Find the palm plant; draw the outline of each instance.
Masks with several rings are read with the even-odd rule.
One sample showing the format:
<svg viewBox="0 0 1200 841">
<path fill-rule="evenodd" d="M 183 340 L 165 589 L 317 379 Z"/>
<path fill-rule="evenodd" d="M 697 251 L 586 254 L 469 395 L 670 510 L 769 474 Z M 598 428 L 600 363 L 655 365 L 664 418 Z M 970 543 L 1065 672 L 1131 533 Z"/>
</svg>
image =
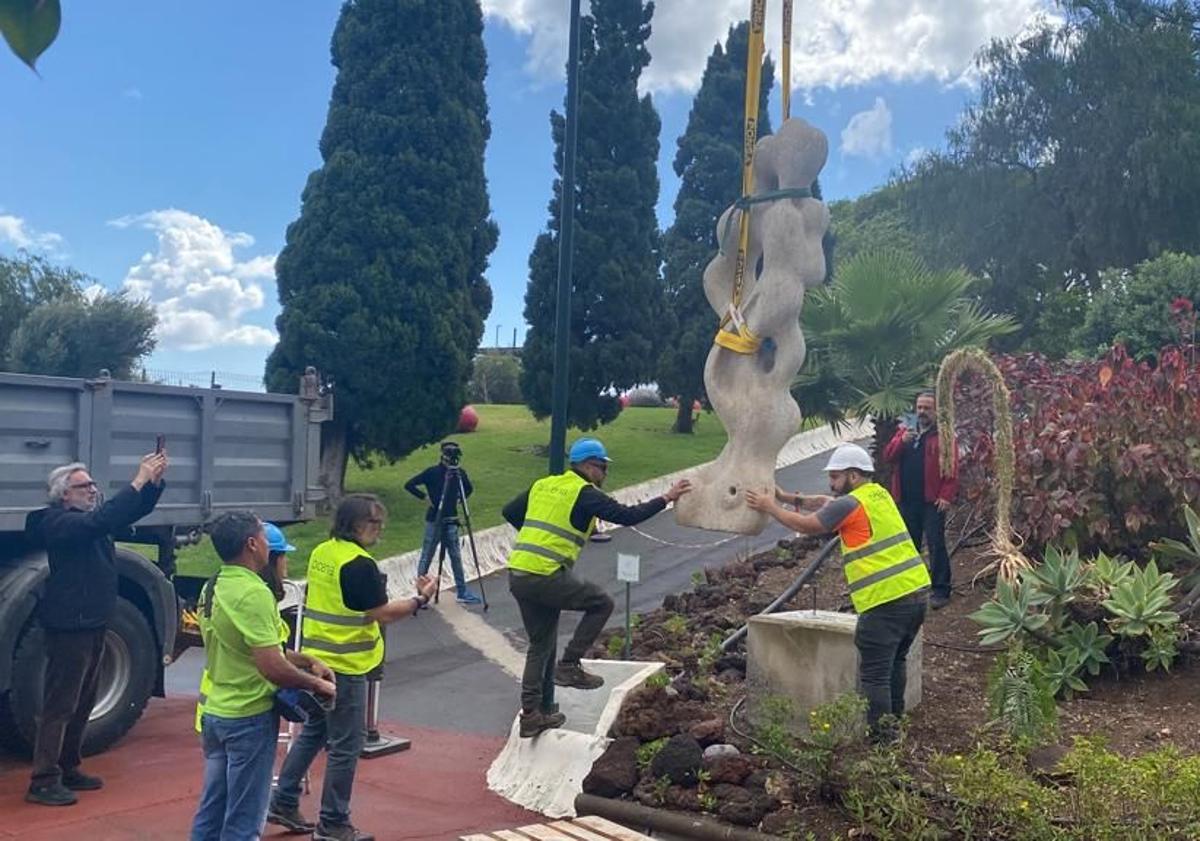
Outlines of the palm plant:
<svg viewBox="0 0 1200 841">
<path fill-rule="evenodd" d="M 818 416 L 836 427 L 853 415 L 873 417 L 877 453 L 895 431 L 897 418 L 911 407 L 920 389 L 930 387 L 943 356 L 962 347 L 986 345 L 992 338 L 1012 332 L 1018 327 L 1010 316 L 987 313 L 969 293 L 977 279 L 964 270 L 932 271 L 920 259 L 903 251 L 863 252 L 837 267 L 832 284 L 808 293 L 801 319 L 807 346 L 807 359 L 791 390 L 805 413 Z"/>
</svg>

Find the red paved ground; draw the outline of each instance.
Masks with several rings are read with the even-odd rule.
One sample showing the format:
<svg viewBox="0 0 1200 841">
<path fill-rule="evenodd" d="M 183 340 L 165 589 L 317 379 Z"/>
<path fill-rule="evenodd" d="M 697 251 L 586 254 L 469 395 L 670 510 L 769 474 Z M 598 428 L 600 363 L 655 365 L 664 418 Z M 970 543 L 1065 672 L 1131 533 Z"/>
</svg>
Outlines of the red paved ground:
<svg viewBox="0 0 1200 841">
<path fill-rule="evenodd" d="M 85 770 L 105 777 L 105 790 L 80 793 L 80 804 L 67 808 L 50 808 L 24 803 L 23 796 L 28 783 L 28 766 L 7 762 L 0 766 L 0 839 L 20 838 L 29 841 L 186 839 L 199 793 L 202 764 L 198 743 L 192 730 L 193 702 L 186 699 L 153 700 L 142 720 L 117 748 L 85 762 Z M 499 739 L 394 725 L 383 729 L 412 738 L 413 748 L 400 754 L 359 762 L 353 802 L 353 819 L 360 828 L 374 832 L 380 841 L 412 839 L 455 839 L 461 834 L 529 824 L 536 817 L 486 790 L 485 771 L 503 744 Z M 315 816 L 319 794 L 309 794 L 302 805 L 307 815 Z M 267 838 L 302 838 L 268 827 Z M 319 788 L 321 763 L 319 759 L 312 778 Z"/>
</svg>

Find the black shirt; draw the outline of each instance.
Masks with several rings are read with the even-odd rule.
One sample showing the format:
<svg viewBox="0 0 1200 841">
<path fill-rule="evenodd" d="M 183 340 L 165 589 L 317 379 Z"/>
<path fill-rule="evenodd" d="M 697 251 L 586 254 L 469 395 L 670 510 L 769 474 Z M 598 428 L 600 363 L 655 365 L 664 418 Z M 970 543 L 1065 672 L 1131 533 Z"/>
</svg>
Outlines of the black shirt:
<svg viewBox="0 0 1200 841">
<path fill-rule="evenodd" d="M 901 500 L 906 504 L 921 505 L 925 500 L 925 445 L 927 437 L 932 433 L 930 429 L 923 434 L 919 434 L 915 440 L 903 445 L 900 462 L 900 476 Z"/>
<path fill-rule="evenodd" d="M 667 500 L 661 496 L 633 506 L 623 505 L 590 483 L 580 491 L 570 515 L 571 525 L 578 531 L 585 532 L 593 518 L 624 526 L 636 525 L 649 519 L 667 507 Z M 529 490 L 503 506 L 502 515 L 515 528 L 520 529 L 524 522 L 528 505 Z"/>
<path fill-rule="evenodd" d="M 351 610 L 366 612 L 382 606 L 388 602 L 385 579 L 374 560 L 364 555 L 360 555 L 342 566 L 340 573 L 340 582 L 343 603 Z"/>
<path fill-rule="evenodd" d="M 91 511 L 69 509 L 59 503 L 28 513 L 26 520 L 26 534 L 31 546 L 47 550 L 49 573 L 39 607 L 39 615 L 45 628 L 60 631 L 97 629 L 105 626 L 115 609 L 118 592 L 118 573 L 113 539 L 129 539 L 133 524 L 153 510 L 164 490 L 165 484 L 147 483 L 139 490 L 128 484 L 102 505 Z"/>
<path fill-rule="evenodd" d="M 439 463 L 430 467 L 408 480 L 404 486 L 405 490 L 419 499 L 428 500 L 429 506 L 425 516 L 426 523 L 433 521 L 445 484 L 447 469 L 445 465 Z M 460 494 L 457 482 L 452 477 L 447 498 L 442 505 L 442 517 L 451 517 L 455 515 Z M 473 492 L 473 487 L 465 470 L 458 467 L 458 474 L 462 481 L 462 489 L 468 498 Z"/>
</svg>

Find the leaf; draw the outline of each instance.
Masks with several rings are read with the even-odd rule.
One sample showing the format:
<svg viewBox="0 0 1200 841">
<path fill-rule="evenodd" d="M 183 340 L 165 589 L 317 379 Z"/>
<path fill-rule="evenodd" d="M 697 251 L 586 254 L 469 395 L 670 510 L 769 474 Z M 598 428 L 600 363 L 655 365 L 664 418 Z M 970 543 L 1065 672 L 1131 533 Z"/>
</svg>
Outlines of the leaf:
<svg viewBox="0 0 1200 841">
<path fill-rule="evenodd" d="M 1098 374 L 1098 378 L 1102 388 L 1106 388 L 1111 380 L 1113 375 L 1113 371 L 1110 365 L 1106 363 L 1100 367 Z"/>
<path fill-rule="evenodd" d="M 60 0 L 0 0 L 0 31 L 13 53 L 32 69 L 36 69 L 35 62 L 54 41 L 59 32 L 61 20 Z"/>
</svg>

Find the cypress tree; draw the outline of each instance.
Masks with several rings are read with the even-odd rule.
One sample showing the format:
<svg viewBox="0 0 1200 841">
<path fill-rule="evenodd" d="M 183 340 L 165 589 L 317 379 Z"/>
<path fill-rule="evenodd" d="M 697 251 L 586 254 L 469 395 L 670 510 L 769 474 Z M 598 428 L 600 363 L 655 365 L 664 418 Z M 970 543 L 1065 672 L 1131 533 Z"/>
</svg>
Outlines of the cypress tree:
<svg viewBox="0 0 1200 841">
<path fill-rule="evenodd" d="M 649 95 L 638 97 L 637 80 L 651 59 L 646 47 L 654 5 L 640 0 L 591 0 L 591 13 L 581 19 L 579 128 L 576 171 L 574 255 L 568 422 L 586 430 L 615 419 L 620 410 L 614 391 L 652 380 L 662 311 L 659 275 L 659 235 L 655 213 L 659 187 L 656 168 L 660 120 Z M 522 393 L 535 416 L 544 417 L 551 411 L 555 309 L 561 207 L 564 117 L 555 111 L 551 115 L 557 171 L 547 233 L 540 234 L 532 250 L 524 314 L 530 326 L 523 351 Z"/>
<path fill-rule="evenodd" d="M 323 431 L 323 479 L 339 494 L 348 454 L 363 462 L 373 453 L 395 459 L 452 431 L 465 397 L 466 384 L 493 298 L 483 274 L 498 234 L 490 212 L 482 157 L 490 131 L 484 85 L 487 65 L 479 0 L 349 0 L 343 7 L 332 41 L 333 63 L 338 70 L 320 148 L 324 164 L 308 178 L 299 219 L 291 225 L 276 267 L 282 312 L 276 321 L 281 340 L 266 364 L 271 388 L 292 391 L 306 365 L 316 365 L 335 388 L 334 420 Z"/>
<path fill-rule="evenodd" d="M 675 220 L 664 236 L 664 278 L 668 332 L 657 366 L 657 380 L 662 393 L 680 397 L 674 432 L 692 433 L 692 402 L 704 396 L 703 370 L 719 323 L 704 295 L 702 278 L 704 269 L 717 251 L 716 226 L 720 213 L 741 195 L 742 127 L 749 31 L 749 23 L 744 21 L 730 28 L 724 49 L 718 42 L 709 58 L 672 166 L 682 183 L 674 205 Z M 775 71 L 769 58 L 764 58 L 759 106 L 759 137 L 771 133 L 767 102 Z"/>
</svg>

